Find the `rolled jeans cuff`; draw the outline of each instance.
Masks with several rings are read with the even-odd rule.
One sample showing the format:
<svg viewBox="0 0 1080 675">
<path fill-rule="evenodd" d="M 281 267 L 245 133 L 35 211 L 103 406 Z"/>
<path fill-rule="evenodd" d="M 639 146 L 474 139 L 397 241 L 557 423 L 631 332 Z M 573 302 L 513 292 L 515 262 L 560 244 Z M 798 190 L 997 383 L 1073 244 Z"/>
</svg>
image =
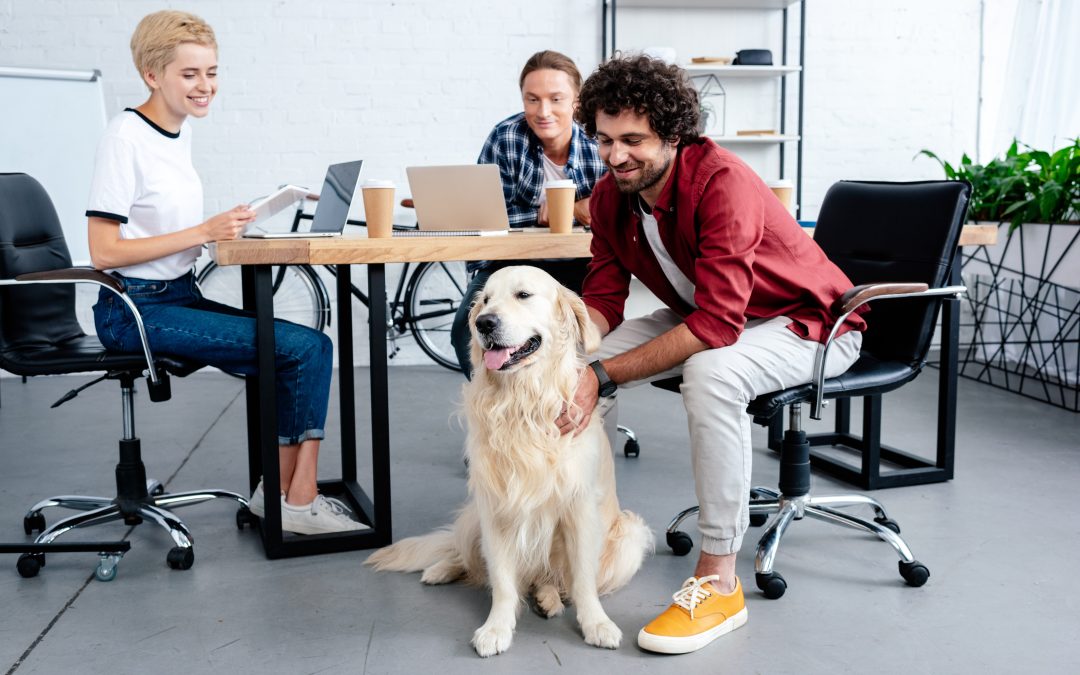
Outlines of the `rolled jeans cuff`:
<svg viewBox="0 0 1080 675">
<path fill-rule="evenodd" d="M 744 536 L 741 534 L 735 537 L 724 539 L 711 537 L 703 535 L 701 545 L 702 552 L 714 555 L 723 555 L 736 554 L 740 550 Z"/>
<path fill-rule="evenodd" d="M 279 436 L 278 440 L 278 444 L 283 446 L 296 445 L 308 440 L 321 440 L 325 438 L 325 433 L 323 429 L 309 429 L 298 437 L 287 437 Z"/>
</svg>

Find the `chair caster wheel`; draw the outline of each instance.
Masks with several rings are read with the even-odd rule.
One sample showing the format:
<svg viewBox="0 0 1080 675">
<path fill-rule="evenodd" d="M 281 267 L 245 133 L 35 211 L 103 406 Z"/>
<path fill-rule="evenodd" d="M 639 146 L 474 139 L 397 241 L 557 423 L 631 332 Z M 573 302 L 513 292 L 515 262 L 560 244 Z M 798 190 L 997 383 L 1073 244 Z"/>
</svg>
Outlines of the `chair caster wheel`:
<svg viewBox="0 0 1080 675">
<path fill-rule="evenodd" d="M 118 564 L 122 556 L 115 554 L 104 554 L 100 554 L 100 559 L 99 564 L 95 570 L 95 578 L 103 582 L 112 581 L 116 577 L 118 570 Z"/>
<path fill-rule="evenodd" d="M 170 568 L 176 570 L 186 570 L 192 567 L 194 560 L 193 548 L 175 547 L 168 552 L 166 562 Z"/>
<path fill-rule="evenodd" d="M 23 578 L 31 578 L 37 576 L 41 568 L 45 566 L 45 555 L 42 553 L 24 553 L 17 559 L 17 570 L 19 575 Z"/>
<path fill-rule="evenodd" d="M 768 573 L 756 573 L 755 578 L 757 587 L 762 591 L 766 598 L 771 599 L 777 599 L 783 596 L 786 591 L 787 585 L 785 580 L 781 574 L 777 572 L 772 572 Z"/>
<path fill-rule="evenodd" d="M 675 531 L 673 532 L 667 532 L 666 537 L 667 544 L 675 556 L 684 556 L 688 554 L 693 547 L 693 542 L 690 536 L 681 531 Z"/>
<path fill-rule="evenodd" d="M 909 562 L 900 561 L 898 564 L 900 573 L 909 586 L 920 587 L 924 585 L 928 579 L 930 575 L 928 568 L 917 560 Z"/>
<path fill-rule="evenodd" d="M 765 525 L 768 520 L 768 514 L 751 514 L 749 518 L 749 522 L 751 526 L 755 527 L 759 527 Z"/>
<path fill-rule="evenodd" d="M 873 521 L 891 530 L 896 534 L 900 534 L 901 530 L 899 524 L 895 521 L 891 519 L 887 518 L 875 518 Z"/>
<path fill-rule="evenodd" d="M 238 529 L 242 531 L 245 526 L 250 526 L 255 529 L 259 520 L 255 515 L 251 513 L 250 508 L 241 506 L 236 513 L 236 524 Z"/>
<path fill-rule="evenodd" d="M 638 441 L 633 439 L 628 439 L 624 445 L 624 456 L 628 458 L 634 457 L 638 457 L 640 452 L 640 445 Z"/>
<path fill-rule="evenodd" d="M 46 522 L 43 514 L 39 512 L 26 516 L 23 523 L 25 535 L 31 535 L 36 532 L 41 533 L 46 529 Z"/>
</svg>

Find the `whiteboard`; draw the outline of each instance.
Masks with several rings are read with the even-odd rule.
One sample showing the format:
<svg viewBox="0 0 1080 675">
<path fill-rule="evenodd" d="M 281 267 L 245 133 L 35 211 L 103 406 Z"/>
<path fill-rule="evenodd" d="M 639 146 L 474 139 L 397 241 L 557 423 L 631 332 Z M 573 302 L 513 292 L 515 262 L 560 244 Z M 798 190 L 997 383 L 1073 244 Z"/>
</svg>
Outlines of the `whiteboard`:
<svg viewBox="0 0 1080 675">
<path fill-rule="evenodd" d="M 50 195 L 60 219 L 74 264 L 81 265 L 89 264 L 86 210 L 97 145 L 106 125 L 105 109 L 101 74 L 96 70 L 77 71 L 0 66 L 0 101 L 7 102 L 0 107 L 0 172 L 24 172 L 38 180 Z"/>
</svg>

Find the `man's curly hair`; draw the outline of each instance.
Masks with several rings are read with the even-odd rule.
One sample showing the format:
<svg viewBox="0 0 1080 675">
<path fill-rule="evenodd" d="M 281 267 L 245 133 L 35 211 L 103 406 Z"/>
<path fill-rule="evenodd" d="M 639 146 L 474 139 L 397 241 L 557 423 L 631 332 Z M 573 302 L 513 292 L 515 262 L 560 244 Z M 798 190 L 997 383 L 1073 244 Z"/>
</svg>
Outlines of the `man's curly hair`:
<svg viewBox="0 0 1080 675">
<path fill-rule="evenodd" d="M 665 141 L 679 140 L 682 144 L 693 142 L 700 136 L 697 130 L 700 114 L 698 95 L 684 71 L 677 66 L 643 55 L 618 55 L 602 64 L 586 80 L 579 93 L 579 105 L 574 117 L 590 137 L 596 136 L 596 114 L 601 111 L 609 115 L 617 115 L 628 109 L 647 116 L 651 127 Z"/>
</svg>

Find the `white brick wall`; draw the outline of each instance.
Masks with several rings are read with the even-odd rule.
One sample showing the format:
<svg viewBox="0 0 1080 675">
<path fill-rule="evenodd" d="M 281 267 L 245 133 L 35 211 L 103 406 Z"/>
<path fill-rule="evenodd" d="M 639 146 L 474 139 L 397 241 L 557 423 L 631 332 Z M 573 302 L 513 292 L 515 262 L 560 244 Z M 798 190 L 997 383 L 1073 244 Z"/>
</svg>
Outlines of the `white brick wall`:
<svg viewBox="0 0 1080 675">
<path fill-rule="evenodd" d="M 0 0 L 0 65 L 99 69 L 103 72 L 108 115 L 143 101 L 146 93 L 131 64 L 127 41 L 142 15 L 166 6 L 195 12 L 213 24 L 220 43 L 221 89 L 209 119 L 195 121 L 195 162 L 204 180 L 208 215 L 264 193 L 283 181 L 317 186 L 328 162 L 365 158 L 364 176 L 390 178 L 405 187 L 405 165 L 473 162 L 491 125 L 521 107 L 516 84 L 522 62 L 534 51 L 552 47 L 573 56 L 586 75 L 599 61 L 599 0 L 553 0 L 542 5 L 523 0 L 307 0 L 191 0 L 187 2 L 148 2 L 141 0 Z M 910 158 L 924 146 L 950 158 L 974 149 L 977 96 L 979 0 L 909 0 L 901 1 L 821 0 L 808 7 L 804 184 L 804 217 L 813 219 L 827 186 L 841 178 L 914 179 L 938 176 L 935 163 Z"/>
</svg>

